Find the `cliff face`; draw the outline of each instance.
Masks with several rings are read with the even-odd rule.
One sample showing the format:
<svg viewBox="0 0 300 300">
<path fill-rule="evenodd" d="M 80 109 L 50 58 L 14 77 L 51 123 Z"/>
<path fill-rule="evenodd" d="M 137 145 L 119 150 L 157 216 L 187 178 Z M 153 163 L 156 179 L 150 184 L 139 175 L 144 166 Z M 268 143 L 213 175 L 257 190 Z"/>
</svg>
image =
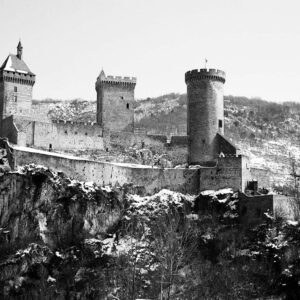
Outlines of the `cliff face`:
<svg viewBox="0 0 300 300">
<path fill-rule="evenodd" d="M 149 293 L 149 279 L 138 280 L 139 276 L 149 277 L 144 264 L 151 264 L 152 272 L 158 273 L 158 263 L 152 252 L 155 246 L 150 228 L 157 226 L 154 216 L 164 219 L 169 212 L 191 206 L 192 197 L 168 191 L 164 191 L 152 197 L 130 196 L 135 191 L 131 186 L 125 186 L 119 190 L 112 191 L 109 187 L 100 188 L 90 183 L 84 183 L 68 179 L 62 174 L 57 174 L 41 166 L 27 165 L 17 172 L 5 173 L 0 179 L 0 298 L 17 299 L 86 299 L 90 297 L 100 299 L 114 299 L 114 295 L 125 299 L 138 292 L 131 289 L 132 280 L 139 282 L 136 288 Z M 138 262 L 138 251 L 143 256 L 142 261 Z M 136 279 L 130 278 L 137 275 Z"/>
<path fill-rule="evenodd" d="M 85 183 L 71 180 L 60 174 L 53 173 L 48 169 L 38 166 L 31 165 L 23 167 L 19 172 L 6 173 L 0 177 L 0 297 L 30 299 L 48 299 L 67 298 L 69 279 L 74 285 L 74 280 L 84 255 L 89 259 L 95 259 L 97 252 L 92 252 L 92 247 L 101 249 L 98 242 L 109 236 L 110 231 L 115 231 L 121 219 L 123 208 L 122 192 L 114 192 L 107 188 L 101 189 L 90 183 Z M 60 282 L 56 284 L 56 278 L 59 273 Z"/>
<path fill-rule="evenodd" d="M 123 206 L 122 201 L 118 198 L 116 193 L 101 189 L 91 184 L 73 181 L 60 175 L 57 175 L 42 167 L 26 166 L 20 172 L 9 173 L 0 178 L 0 227 L 5 227 L 7 242 L 13 243 L 25 241 L 40 240 L 53 248 L 68 245 L 86 238 L 103 236 L 117 224 L 120 219 L 121 213 Z"/>
<path fill-rule="evenodd" d="M 134 187 L 125 186 L 117 191 L 97 187 L 92 184 L 72 181 L 61 174 L 56 174 L 45 168 L 33 165 L 24 167 L 19 172 L 5 173 L 0 178 L 0 299 L 135 299 L 139 298 L 164 299 L 239 299 L 265 298 L 276 295 L 298 300 L 300 296 L 299 236 L 300 226 L 298 222 L 282 223 L 267 214 L 261 225 L 248 231 L 240 222 L 238 211 L 239 199 L 230 189 L 203 192 L 197 197 L 164 190 L 149 196 L 138 196 Z"/>
</svg>

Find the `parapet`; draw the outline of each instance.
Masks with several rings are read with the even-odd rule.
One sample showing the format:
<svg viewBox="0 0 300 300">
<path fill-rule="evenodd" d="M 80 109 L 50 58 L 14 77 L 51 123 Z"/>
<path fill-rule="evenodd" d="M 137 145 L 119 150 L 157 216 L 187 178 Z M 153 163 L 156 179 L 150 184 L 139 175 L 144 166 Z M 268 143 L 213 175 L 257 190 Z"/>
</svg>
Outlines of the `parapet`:
<svg viewBox="0 0 300 300">
<path fill-rule="evenodd" d="M 108 75 L 110 76 L 99 76 L 97 77 L 96 86 L 99 84 L 117 84 L 134 85 L 135 87 L 137 80 L 137 78 L 135 77 L 130 77 L 114 76 Z"/>
<path fill-rule="evenodd" d="M 186 83 L 191 80 L 207 79 L 220 81 L 223 83 L 225 83 L 226 75 L 224 71 L 216 69 L 195 69 L 185 73 L 185 81 Z"/>
<path fill-rule="evenodd" d="M 0 82 L 5 81 L 7 81 L 15 83 L 31 85 L 33 86 L 35 82 L 35 75 L 33 74 L 24 73 L 9 71 L 4 70 L 0 75 Z"/>
<path fill-rule="evenodd" d="M 237 158 L 242 159 L 240 158 L 244 157 L 244 155 L 238 154 L 220 154 L 218 158 L 219 159 L 224 159 L 233 158 Z"/>
<path fill-rule="evenodd" d="M 52 123 L 63 124 L 69 125 L 82 126 L 94 126 L 101 127 L 100 125 L 95 122 L 82 122 L 66 120 L 61 120 L 61 119 L 59 120 L 53 120 Z"/>
</svg>

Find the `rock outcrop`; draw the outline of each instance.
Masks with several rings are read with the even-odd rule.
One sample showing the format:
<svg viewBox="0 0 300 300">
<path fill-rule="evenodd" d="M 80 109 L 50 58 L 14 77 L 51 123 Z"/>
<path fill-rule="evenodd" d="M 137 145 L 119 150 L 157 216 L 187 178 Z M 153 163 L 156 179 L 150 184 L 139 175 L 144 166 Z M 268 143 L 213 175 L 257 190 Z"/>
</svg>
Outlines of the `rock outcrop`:
<svg viewBox="0 0 300 300">
<path fill-rule="evenodd" d="M 52 248 L 69 245 L 86 238 L 95 237 L 97 238 L 102 237 L 118 224 L 123 207 L 122 199 L 114 192 L 109 189 L 102 189 L 91 183 L 84 183 L 69 179 L 60 174 L 53 173 L 48 169 L 38 166 L 30 165 L 24 167 L 18 172 L 9 173 L 4 176 L 0 177 L 0 227 L 5 227 L 7 241 L 12 243 L 40 239 Z"/>
</svg>

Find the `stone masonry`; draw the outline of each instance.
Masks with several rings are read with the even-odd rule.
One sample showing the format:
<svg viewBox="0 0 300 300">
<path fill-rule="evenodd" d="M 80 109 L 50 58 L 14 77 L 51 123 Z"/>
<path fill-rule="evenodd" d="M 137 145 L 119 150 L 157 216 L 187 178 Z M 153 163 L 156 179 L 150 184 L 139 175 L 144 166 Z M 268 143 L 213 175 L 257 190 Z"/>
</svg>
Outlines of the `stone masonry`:
<svg viewBox="0 0 300 300">
<path fill-rule="evenodd" d="M 136 84 L 136 78 L 125 77 L 115 76 L 117 77 L 109 76 L 106 77 L 104 71 L 102 70 L 96 82 L 97 100 L 97 123 L 106 128 L 113 131 L 121 131 L 134 132 L 134 91 Z"/>
<path fill-rule="evenodd" d="M 2 120 L 10 115 L 19 113 L 23 114 L 27 114 L 31 111 L 32 97 L 32 89 L 35 82 L 35 74 L 32 73 L 22 58 L 23 48 L 20 41 L 17 48 L 17 55 L 10 54 L 4 62 L 0 68 L 0 119 Z"/>
<path fill-rule="evenodd" d="M 197 69 L 185 73 L 185 79 L 187 86 L 187 104 L 188 106 L 187 125 L 189 140 L 188 144 L 189 154 L 189 164 L 198 164 L 206 161 L 210 161 L 216 158 L 217 154 L 215 141 L 217 133 L 224 134 L 224 112 L 223 91 L 223 87 L 225 80 L 225 74 L 223 71 L 212 69 L 202 69 L 198 70 Z"/>
</svg>

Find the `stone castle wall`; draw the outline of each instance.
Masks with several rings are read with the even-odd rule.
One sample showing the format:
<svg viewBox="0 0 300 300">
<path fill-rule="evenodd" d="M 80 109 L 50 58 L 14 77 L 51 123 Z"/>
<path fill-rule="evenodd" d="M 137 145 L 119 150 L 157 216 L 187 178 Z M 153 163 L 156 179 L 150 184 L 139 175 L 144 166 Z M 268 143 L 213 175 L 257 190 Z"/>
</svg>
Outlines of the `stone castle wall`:
<svg viewBox="0 0 300 300">
<path fill-rule="evenodd" d="M 87 124 L 75 122 L 55 122 L 49 123 L 35 122 L 34 135 L 34 146 L 48 149 L 50 144 L 53 150 L 90 150 L 97 149 L 101 150 L 105 149 L 105 143 L 103 139 L 103 134 L 102 127 L 96 124 Z"/>
<path fill-rule="evenodd" d="M 262 219 L 266 219 L 265 213 L 284 219 L 295 220 L 299 220 L 299 207 L 295 198 L 282 195 L 264 195 L 248 196 L 243 193 L 239 193 L 239 214 L 241 218 L 242 223 L 247 224 L 255 224 L 260 223 Z"/>
<path fill-rule="evenodd" d="M 19 116 L 11 116 L 5 119 L 2 122 L 4 132 L 3 136 L 8 138 L 10 142 L 23 146 L 32 146 L 49 149 L 51 143 L 51 148 L 54 150 L 92 150 L 97 149 L 104 150 L 110 142 L 104 138 L 102 127 L 96 124 L 88 124 L 77 122 L 64 121 L 50 122 L 45 122 L 33 121 L 28 118 Z"/>
<path fill-rule="evenodd" d="M 164 169 L 148 167 L 143 165 L 118 164 L 114 163 L 92 161 L 55 153 L 51 153 L 28 148 L 27 149 L 13 146 L 14 162 L 15 166 L 19 166 L 31 163 L 44 165 L 57 171 L 61 171 L 71 178 L 83 181 L 91 181 L 97 184 L 102 185 L 121 186 L 125 184 L 133 183 L 134 185 L 144 187 L 147 193 L 153 193 L 165 188 L 176 191 L 193 194 L 198 193 L 199 181 L 199 173 L 197 169 Z"/>
<path fill-rule="evenodd" d="M 250 180 L 250 167 L 248 162 L 247 157 L 239 155 L 228 155 L 225 157 L 219 157 L 215 167 L 204 167 L 200 169 L 200 191 L 209 190 L 214 190 L 231 187 L 234 191 L 244 191 L 248 181 Z"/>
<path fill-rule="evenodd" d="M 23 83 L 4 81 L 1 90 L 3 90 L 1 97 L 4 101 L 3 102 L 4 107 L 3 108 L 3 117 L 18 113 L 29 114 L 31 110 L 32 98 L 32 85 L 22 84 Z M 14 91 L 16 87 L 17 91 Z"/>
</svg>

